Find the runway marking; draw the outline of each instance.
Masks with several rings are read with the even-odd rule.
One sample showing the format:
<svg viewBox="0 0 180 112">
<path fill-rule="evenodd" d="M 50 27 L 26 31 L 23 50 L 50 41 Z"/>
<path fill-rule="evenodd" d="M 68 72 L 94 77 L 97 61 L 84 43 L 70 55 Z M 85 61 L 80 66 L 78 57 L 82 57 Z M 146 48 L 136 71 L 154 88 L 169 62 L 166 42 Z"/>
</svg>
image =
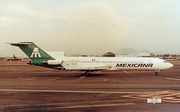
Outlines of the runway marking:
<svg viewBox="0 0 180 112">
<path fill-rule="evenodd" d="M 104 104 L 90 105 L 85 105 L 75 106 L 71 106 L 57 107 L 60 108 L 67 108 L 65 109 L 72 108 L 86 108 L 93 107 L 91 108 L 96 107 L 103 107 L 107 106 L 105 107 L 116 106 L 122 106 L 131 105 L 135 105 L 135 103 L 123 103 L 121 104 Z"/>
<path fill-rule="evenodd" d="M 72 102 L 68 103 L 49 103 L 41 104 L 37 104 L 33 106 L 34 108 L 24 109 L 22 110 L 32 110 L 30 111 L 34 110 L 35 107 L 38 106 L 43 106 L 43 109 L 53 108 L 48 106 L 53 106 L 54 109 L 60 109 L 65 108 L 63 109 L 78 108 L 86 108 L 93 107 L 91 108 L 98 107 L 105 107 L 120 106 L 124 106 L 135 105 L 135 103 L 124 103 L 120 102 L 114 103 L 116 102 L 112 103 L 111 102 L 113 101 L 108 102 L 110 101 L 92 101 L 88 102 L 76 102 L 70 103 Z M 20 105 L 16 104 L 18 105 L 9 105 L 3 106 L 6 107 L 6 106 L 13 107 L 26 107 L 30 105 L 24 104 Z M 95 103 L 104 103 L 102 104 L 93 104 Z M 103 104 L 106 103 L 108 104 Z"/>
<path fill-rule="evenodd" d="M 174 78 L 164 78 L 170 80 L 175 80 L 180 81 L 180 79 Z"/>
<path fill-rule="evenodd" d="M 60 79 L 60 77 L 56 77 L 58 78 L 48 79 L 48 81 L 52 81 Z"/>
<path fill-rule="evenodd" d="M 88 76 L 83 76 L 79 77 L 79 79 L 74 80 L 76 81 L 84 80 L 84 79 Z"/>
<path fill-rule="evenodd" d="M 88 76 L 81 76 L 80 79 L 84 79 Z"/>
<path fill-rule="evenodd" d="M 18 79 L 23 80 L 32 80 L 38 77 L 26 78 L 18 77 Z"/>
<path fill-rule="evenodd" d="M 128 94 L 140 94 L 144 93 L 142 94 L 149 93 L 158 93 L 156 92 L 128 92 L 114 91 L 86 91 L 88 90 L 85 91 L 81 90 L 77 91 L 69 90 L 37 90 L 33 89 L 35 90 L 31 89 L 0 89 L 0 91 L 5 92 L 45 92 L 50 93 L 48 92 L 61 93 L 112 93 L 113 95 L 113 93 Z"/>
<path fill-rule="evenodd" d="M 80 102 L 73 102 L 59 103 L 48 103 L 40 104 L 36 104 L 36 106 L 46 106 L 61 105 L 78 105 L 76 104 L 81 105 L 89 105 L 87 104 L 91 105 L 89 104 L 102 103 L 107 103 L 105 104 L 112 103 L 118 103 L 126 101 L 124 100 L 104 100 L 106 101 L 103 100 L 101 101 L 90 101 L 82 102 L 84 101 Z M 27 104 L 16 104 L 12 105 L 7 105 L 10 106 L 15 106 L 13 107 L 18 106 L 27 106 Z M 9 101 L 11 101 L 10 99 Z M 17 101 L 19 101 L 18 99 Z"/>
<path fill-rule="evenodd" d="M 168 90 L 166 91 L 162 91 L 153 93 L 153 94 L 158 95 L 159 95 L 162 100 L 162 104 L 164 102 L 179 103 L 180 103 L 180 91 L 176 91 Z M 147 100 L 147 99 L 150 94 L 146 94 L 148 93 L 144 94 L 132 94 L 124 95 L 121 97 L 129 98 L 140 99 Z"/>
</svg>

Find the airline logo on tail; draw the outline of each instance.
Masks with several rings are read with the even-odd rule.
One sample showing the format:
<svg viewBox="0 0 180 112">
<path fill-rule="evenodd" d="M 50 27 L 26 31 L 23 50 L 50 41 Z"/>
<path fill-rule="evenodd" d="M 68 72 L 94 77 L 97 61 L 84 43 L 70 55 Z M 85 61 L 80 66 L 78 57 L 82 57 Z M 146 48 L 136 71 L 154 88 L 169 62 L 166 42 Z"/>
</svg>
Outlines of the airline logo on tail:
<svg viewBox="0 0 180 112">
<path fill-rule="evenodd" d="M 39 52 L 39 48 L 34 48 L 34 49 L 30 57 L 41 57 L 41 56 Z"/>
</svg>

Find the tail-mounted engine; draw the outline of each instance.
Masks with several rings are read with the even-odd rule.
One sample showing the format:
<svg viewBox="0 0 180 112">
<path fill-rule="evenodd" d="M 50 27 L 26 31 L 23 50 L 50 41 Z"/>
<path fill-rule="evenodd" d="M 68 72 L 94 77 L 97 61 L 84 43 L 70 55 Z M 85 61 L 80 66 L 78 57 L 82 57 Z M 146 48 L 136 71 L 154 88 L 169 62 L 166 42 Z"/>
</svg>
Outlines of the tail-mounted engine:
<svg viewBox="0 0 180 112">
<path fill-rule="evenodd" d="M 42 62 L 44 63 L 42 64 L 53 65 L 61 65 L 63 62 L 63 60 L 47 60 Z"/>
</svg>

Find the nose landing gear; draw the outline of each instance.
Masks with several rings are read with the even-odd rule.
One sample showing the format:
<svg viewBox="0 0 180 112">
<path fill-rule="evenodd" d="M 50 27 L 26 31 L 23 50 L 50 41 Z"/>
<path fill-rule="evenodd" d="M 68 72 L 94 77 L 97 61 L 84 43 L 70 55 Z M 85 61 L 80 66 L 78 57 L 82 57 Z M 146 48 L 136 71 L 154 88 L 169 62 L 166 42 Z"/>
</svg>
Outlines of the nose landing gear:
<svg viewBox="0 0 180 112">
<path fill-rule="evenodd" d="M 155 73 L 155 75 L 159 75 L 160 74 L 160 70 L 156 70 Z"/>
</svg>

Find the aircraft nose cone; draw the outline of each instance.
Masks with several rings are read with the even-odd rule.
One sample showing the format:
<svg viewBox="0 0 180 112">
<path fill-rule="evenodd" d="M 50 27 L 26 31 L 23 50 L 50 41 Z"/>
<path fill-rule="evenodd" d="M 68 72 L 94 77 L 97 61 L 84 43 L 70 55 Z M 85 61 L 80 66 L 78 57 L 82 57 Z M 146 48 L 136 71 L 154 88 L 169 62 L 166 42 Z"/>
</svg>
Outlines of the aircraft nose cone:
<svg viewBox="0 0 180 112">
<path fill-rule="evenodd" d="M 168 68 L 174 67 L 173 66 L 173 64 L 169 63 L 169 67 Z"/>
</svg>

